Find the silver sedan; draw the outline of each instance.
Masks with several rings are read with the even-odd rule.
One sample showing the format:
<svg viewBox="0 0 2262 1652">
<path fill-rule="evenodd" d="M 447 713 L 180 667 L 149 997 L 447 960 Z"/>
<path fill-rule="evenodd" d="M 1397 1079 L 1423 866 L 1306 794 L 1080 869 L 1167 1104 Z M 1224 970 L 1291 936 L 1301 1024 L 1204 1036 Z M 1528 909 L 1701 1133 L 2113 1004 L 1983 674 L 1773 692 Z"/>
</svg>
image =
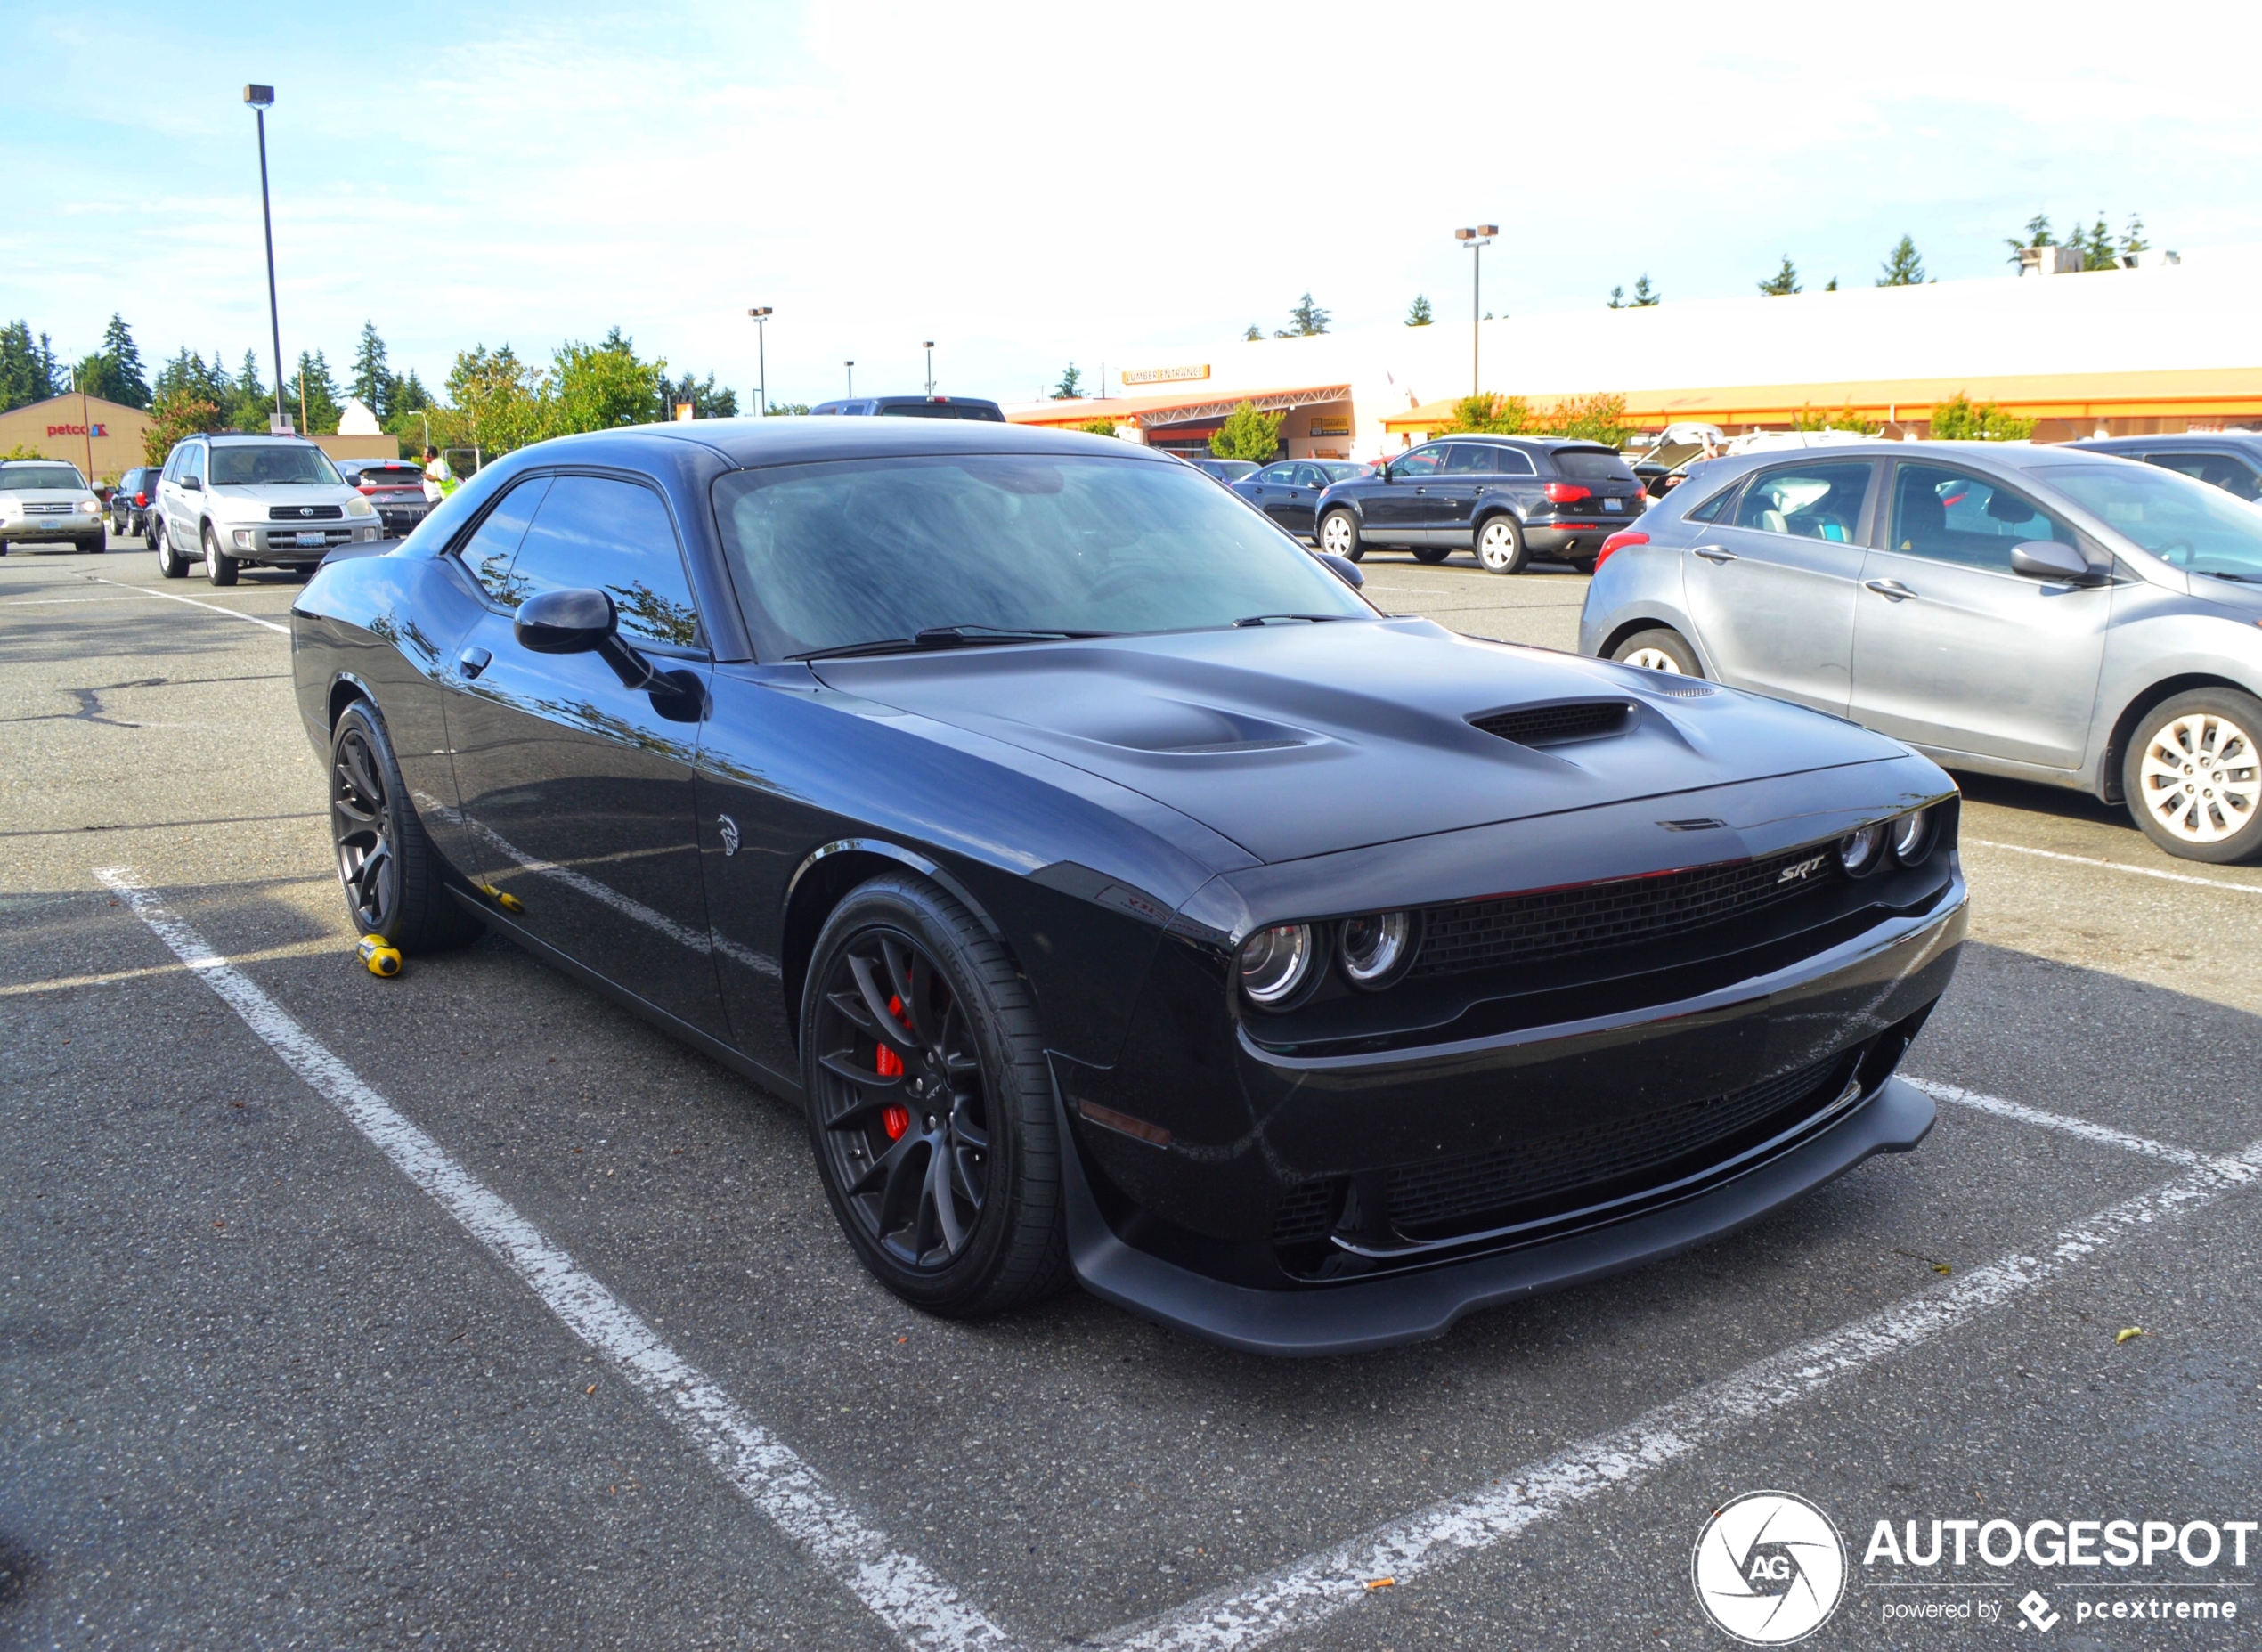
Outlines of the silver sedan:
<svg viewBox="0 0 2262 1652">
<path fill-rule="evenodd" d="M 2173 471 L 2079 449 L 1981 444 L 1882 443 L 1711 461 L 1605 547 L 1581 615 L 1581 651 L 1660 670 L 1704 676 L 1832 712 L 1900 738 L 1947 767 L 2076 787 L 2127 806 L 2141 828 L 2172 855 L 2219 863 L 2262 858 L 2262 512 Z"/>
</svg>

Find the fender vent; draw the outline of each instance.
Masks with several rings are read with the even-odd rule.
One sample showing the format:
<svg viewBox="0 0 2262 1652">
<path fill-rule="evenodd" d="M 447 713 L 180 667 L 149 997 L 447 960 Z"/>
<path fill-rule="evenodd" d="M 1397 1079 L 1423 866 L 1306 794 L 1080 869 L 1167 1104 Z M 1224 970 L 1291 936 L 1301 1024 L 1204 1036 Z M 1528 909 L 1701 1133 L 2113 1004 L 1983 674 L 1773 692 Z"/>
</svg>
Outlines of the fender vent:
<svg viewBox="0 0 2262 1652">
<path fill-rule="evenodd" d="M 1506 740 L 1527 746 L 1545 746 L 1612 736 L 1623 732 L 1633 716 L 1633 705 L 1615 700 L 1557 704 L 1499 712 L 1471 718 L 1472 727 Z"/>
</svg>

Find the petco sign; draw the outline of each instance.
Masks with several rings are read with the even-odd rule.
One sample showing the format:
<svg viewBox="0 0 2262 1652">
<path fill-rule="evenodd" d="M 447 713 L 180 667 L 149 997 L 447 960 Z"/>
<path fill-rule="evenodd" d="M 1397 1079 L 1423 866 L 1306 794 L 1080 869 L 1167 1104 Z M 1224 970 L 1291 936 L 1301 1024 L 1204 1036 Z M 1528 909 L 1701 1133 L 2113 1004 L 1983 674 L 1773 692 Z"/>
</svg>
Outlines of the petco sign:
<svg viewBox="0 0 2262 1652">
<path fill-rule="evenodd" d="M 105 425 L 51 424 L 46 427 L 46 435 L 51 438 L 60 436 L 102 437 L 109 435 Z"/>
</svg>

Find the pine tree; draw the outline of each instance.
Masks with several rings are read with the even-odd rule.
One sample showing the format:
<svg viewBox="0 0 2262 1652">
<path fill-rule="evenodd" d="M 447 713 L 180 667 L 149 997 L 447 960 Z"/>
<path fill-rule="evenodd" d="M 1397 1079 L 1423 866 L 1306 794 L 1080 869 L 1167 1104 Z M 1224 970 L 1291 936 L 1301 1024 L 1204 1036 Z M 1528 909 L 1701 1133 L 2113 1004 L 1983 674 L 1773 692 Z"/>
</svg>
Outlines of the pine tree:
<svg viewBox="0 0 2262 1652">
<path fill-rule="evenodd" d="M 1795 267 L 1786 253 L 1783 257 L 1780 267 L 1774 276 L 1757 284 L 1760 293 L 1769 296 L 1788 296 L 1802 291 Z"/>
<path fill-rule="evenodd" d="M 2118 267 L 2117 249 L 2103 212 L 2100 209 L 2087 239 L 2081 245 L 2082 267 L 2085 271 L 2114 269 Z"/>
<path fill-rule="evenodd" d="M 395 381 L 389 369 L 386 347 L 371 321 L 365 321 L 358 343 L 353 368 L 352 394 L 371 411 L 380 423 L 392 413 L 390 393 Z"/>
<path fill-rule="evenodd" d="M 336 435 L 340 411 L 338 388 L 322 351 L 315 351 L 310 354 L 302 351 L 292 381 L 285 387 L 286 408 L 296 415 L 304 412 L 298 433 L 305 435 Z"/>
<path fill-rule="evenodd" d="M 1261 328 L 1253 321 L 1247 329 L 1243 337 L 1245 341 L 1260 341 L 1264 336 Z"/>
<path fill-rule="evenodd" d="M 1661 302 L 1662 295 L 1653 288 L 1645 272 L 1638 280 L 1633 290 L 1629 307 L 1654 307 Z"/>
<path fill-rule="evenodd" d="M 1327 333 L 1331 316 L 1330 312 L 1314 305 L 1311 293 L 1307 291 L 1290 311 L 1290 329 L 1275 331 L 1275 338 L 1308 337 Z"/>
<path fill-rule="evenodd" d="M 86 393 L 136 409 L 147 409 L 152 398 L 138 349 L 123 318 L 115 312 L 105 330 L 101 347 L 78 365 L 78 387 Z"/>
<path fill-rule="evenodd" d="M 1827 292 L 1835 292 L 1838 290 L 1838 281 L 1835 275 L 1827 282 L 1823 291 Z"/>
<path fill-rule="evenodd" d="M 1419 293 L 1410 306 L 1404 324 L 1409 327 L 1420 327 L 1432 324 L 1434 317 L 1430 304 L 1426 296 Z M 1251 336 L 1256 336 L 1256 330 L 1251 328 Z"/>
<path fill-rule="evenodd" d="M 0 412 L 46 399 L 54 394 L 51 365 L 43 362 L 39 348 L 26 321 L 20 320 L 0 326 Z"/>
<path fill-rule="evenodd" d="M 1622 286 L 1614 286 L 1607 301 L 1606 307 L 1615 310 L 1627 307 L 1623 301 L 1623 289 Z"/>
<path fill-rule="evenodd" d="M 2026 224 L 2025 232 L 2029 239 L 2023 241 L 2014 237 L 2006 240 L 2011 250 L 2009 262 L 2014 264 L 2022 263 L 2022 253 L 2028 248 L 2056 245 L 2047 214 L 2038 213 Z"/>
<path fill-rule="evenodd" d="M 1883 266 L 1881 277 L 1874 283 L 1878 287 L 1894 287 L 1921 284 L 1925 281 L 1925 273 L 1911 236 L 1905 232 Z"/>
<path fill-rule="evenodd" d="M 2123 255 L 2133 256 L 2149 249 L 2149 244 L 2144 238 L 2144 224 L 2140 216 L 2131 213 L 2120 244 L 2120 250 Z"/>
<path fill-rule="evenodd" d="M 1083 395 L 1080 371 L 1071 361 L 1065 369 L 1057 385 L 1051 394 L 1051 399 L 1065 400 L 1080 398 Z"/>
</svg>

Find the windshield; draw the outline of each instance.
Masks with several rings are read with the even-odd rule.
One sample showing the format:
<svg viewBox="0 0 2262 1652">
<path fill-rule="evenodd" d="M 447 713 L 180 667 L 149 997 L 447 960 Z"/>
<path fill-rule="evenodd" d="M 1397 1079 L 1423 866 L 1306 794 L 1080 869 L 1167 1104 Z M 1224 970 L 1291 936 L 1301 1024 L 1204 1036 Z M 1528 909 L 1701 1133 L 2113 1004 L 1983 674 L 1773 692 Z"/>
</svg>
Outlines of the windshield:
<svg viewBox="0 0 2262 1652">
<path fill-rule="evenodd" d="M 2262 511 L 2217 488 L 2175 473 L 2134 461 L 2110 465 L 2054 467 L 2036 476 L 2138 545 L 2176 568 L 2262 581 Z"/>
<path fill-rule="evenodd" d="M 342 478 L 322 451 L 308 444 L 278 444 L 270 445 L 216 445 L 211 449 L 209 482 L 214 485 L 291 484 L 342 485 Z"/>
<path fill-rule="evenodd" d="M 1257 614 L 1370 618 L 1374 611 L 1276 527 L 1215 484 L 1176 465 L 1133 460 L 995 455 L 855 460 L 745 470 L 720 478 L 713 488 L 720 529 L 764 658 L 800 654 L 956 626 L 1061 631 L 1136 632 L 1223 626 Z"/>
<path fill-rule="evenodd" d="M 12 491 L 43 489 L 85 491 L 86 484 L 75 466 L 63 463 L 40 465 L 15 464 L 0 467 L 0 491 Z"/>
<path fill-rule="evenodd" d="M 1564 476 L 1583 480 L 1632 480 L 1632 472 L 1619 453 L 1596 449 L 1556 450 L 1551 456 L 1558 469 Z"/>
</svg>

